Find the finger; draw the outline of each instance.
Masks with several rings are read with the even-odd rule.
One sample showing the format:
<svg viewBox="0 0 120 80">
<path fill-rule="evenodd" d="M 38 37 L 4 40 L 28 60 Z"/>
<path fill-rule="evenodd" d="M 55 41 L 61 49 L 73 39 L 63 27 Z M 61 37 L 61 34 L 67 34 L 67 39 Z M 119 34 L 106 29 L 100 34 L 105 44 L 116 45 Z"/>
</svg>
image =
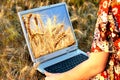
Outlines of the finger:
<svg viewBox="0 0 120 80">
<path fill-rule="evenodd" d="M 45 76 L 45 80 L 48 80 L 50 78 L 46 77 Z"/>
</svg>

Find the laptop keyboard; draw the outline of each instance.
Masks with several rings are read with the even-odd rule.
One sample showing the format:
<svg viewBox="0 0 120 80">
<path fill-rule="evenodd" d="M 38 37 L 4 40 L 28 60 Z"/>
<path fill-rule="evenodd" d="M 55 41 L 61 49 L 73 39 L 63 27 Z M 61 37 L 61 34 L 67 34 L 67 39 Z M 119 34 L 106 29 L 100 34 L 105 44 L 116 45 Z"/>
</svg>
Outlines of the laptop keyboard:
<svg viewBox="0 0 120 80">
<path fill-rule="evenodd" d="M 75 56 L 60 62 L 53 65 L 45 68 L 46 71 L 53 73 L 61 73 L 69 70 L 75 67 L 75 66 L 88 59 L 88 57 L 82 54 L 78 54 L 80 55 Z"/>
</svg>

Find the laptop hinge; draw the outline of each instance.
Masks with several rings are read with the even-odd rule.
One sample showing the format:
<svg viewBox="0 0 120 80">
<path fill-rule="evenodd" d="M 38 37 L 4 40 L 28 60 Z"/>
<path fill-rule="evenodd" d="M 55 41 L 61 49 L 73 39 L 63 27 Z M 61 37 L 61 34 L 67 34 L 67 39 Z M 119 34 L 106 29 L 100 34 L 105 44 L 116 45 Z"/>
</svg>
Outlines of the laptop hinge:
<svg viewBox="0 0 120 80">
<path fill-rule="evenodd" d="M 70 49 L 65 49 L 57 52 L 57 53 L 61 53 L 60 54 L 56 56 L 56 53 L 51 54 L 47 55 L 44 56 L 40 58 L 35 60 L 34 63 L 36 63 L 41 62 L 41 63 L 49 60 L 63 55 L 66 53 L 72 52 L 73 51 L 79 48 L 75 45 L 70 47 L 68 48 Z"/>
</svg>

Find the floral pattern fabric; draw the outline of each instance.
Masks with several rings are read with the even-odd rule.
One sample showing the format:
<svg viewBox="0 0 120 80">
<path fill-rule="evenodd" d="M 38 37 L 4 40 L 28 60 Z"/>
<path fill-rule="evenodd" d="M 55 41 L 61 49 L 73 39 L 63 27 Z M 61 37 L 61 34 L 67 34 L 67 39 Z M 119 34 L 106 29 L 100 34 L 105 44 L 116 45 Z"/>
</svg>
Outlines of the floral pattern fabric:
<svg viewBox="0 0 120 80">
<path fill-rule="evenodd" d="M 93 43 L 92 44 L 91 52 L 98 52 L 100 51 L 109 52 L 109 60 L 107 64 L 106 69 L 104 71 L 93 78 L 90 80 L 120 80 L 120 61 L 119 57 L 120 53 L 120 0 L 101 0 L 100 3 L 98 13 L 98 17 L 95 30 Z"/>
</svg>

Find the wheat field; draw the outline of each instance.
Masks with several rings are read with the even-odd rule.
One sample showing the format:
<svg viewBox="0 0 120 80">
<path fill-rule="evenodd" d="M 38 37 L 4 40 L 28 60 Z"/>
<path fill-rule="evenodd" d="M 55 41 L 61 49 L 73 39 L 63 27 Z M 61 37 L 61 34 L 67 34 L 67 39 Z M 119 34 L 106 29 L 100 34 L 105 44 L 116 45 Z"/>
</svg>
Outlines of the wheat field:
<svg viewBox="0 0 120 80">
<path fill-rule="evenodd" d="M 19 19 L 17 13 L 20 11 L 26 10 L 39 7 L 42 6 L 53 4 L 61 2 L 66 2 L 67 4 L 70 16 L 70 17 L 74 30 L 78 43 L 80 49 L 86 52 L 90 50 L 91 45 L 93 37 L 94 29 L 96 21 L 97 16 L 98 4 L 98 0 L 1 0 L 0 3 L 0 80 L 44 80 L 44 78 L 45 76 L 36 70 L 37 65 L 36 64 L 33 68 L 33 64 L 30 57 L 23 33 L 21 27 Z"/>
</svg>

